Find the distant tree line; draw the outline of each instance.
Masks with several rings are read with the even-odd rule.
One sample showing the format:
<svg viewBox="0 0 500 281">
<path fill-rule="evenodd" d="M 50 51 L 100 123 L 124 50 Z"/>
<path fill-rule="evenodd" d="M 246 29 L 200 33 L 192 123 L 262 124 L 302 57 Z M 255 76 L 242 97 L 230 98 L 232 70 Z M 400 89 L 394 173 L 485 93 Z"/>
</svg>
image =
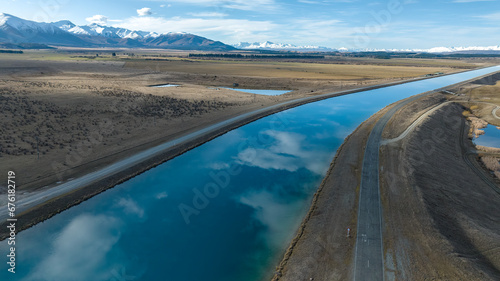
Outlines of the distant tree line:
<svg viewBox="0 0 500 281">
<path fill-rule="evenodd" d="M 326 57 L 322 55 L 313 55 L 299 54 L 267 55 L 254 54 L 248 55 L 238 54 L 216 53 L 217 54 L 210 53 L 205 54 L 189 54 L 189 58 L 196 57 L 217 58 L 221 58 L 252 59 L 284 59 L 323 59 Z"/>
<path fill-rule="evenodd" d="M 34 43 L 0 43 L 0 48 L 3 49 L 48 49 L 56 49 L 56 48 L 48 46 L 44 44 Z"/>
<path fill-rule="evenodd" d="M 19 54 L 23 54 L 23 51 L 9 50 L 0 50 L 0 53 L 10 53 Z"/>
</svg>

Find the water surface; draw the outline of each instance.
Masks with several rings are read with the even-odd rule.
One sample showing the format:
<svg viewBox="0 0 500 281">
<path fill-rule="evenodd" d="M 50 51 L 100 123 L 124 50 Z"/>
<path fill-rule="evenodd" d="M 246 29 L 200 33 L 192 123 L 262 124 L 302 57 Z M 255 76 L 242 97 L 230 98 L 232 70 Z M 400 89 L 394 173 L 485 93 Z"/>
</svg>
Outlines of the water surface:
<svg viewBox="0 0 500 281">
<path fill-rule="evenodd" d="M 500 148 L 500 129 L 499 129 L 495 126 L 489 124 L 486 128 L 482 129 L 485 133 L 484 135 L 480 135 L 475 138 L 473 140 L 476 145 L 480 145 L 482 146 Z"/>
<path fill-rule="evenodd" d="M 154 87 L 162 88 L 167 87 L 177 87 L 181 85 L 171 84 L 163 84 L 165 85 L 161 85 L 151 86 Z"/>
<path fill-rule="evenodd" d="M 275 96 L 280 95 L 291 92 L 290 90 L 263 90 L 249 89 L 231 88 L 224 88 L 226 89 L 243 92 L 249 93 L 262 95 Z"/>
<path fill-rule="evenodd" d="M 17 235 L 17 273 L 13 275 L 7 272 L 6 255 L 8 247 L 6 240 L 0 243 L 0 280 L 164 280 L 245 281 L 269 279 L 307 210 L 312 196 L 322 180 L 337 149 L 349 133 L 370 116 L 388 104 L 413 95 L 494 71 L 500 68 L 490 68 L 343 96 L 308 104 L 266 117 L 232 131 L 146 172 Z"/>
</svg>

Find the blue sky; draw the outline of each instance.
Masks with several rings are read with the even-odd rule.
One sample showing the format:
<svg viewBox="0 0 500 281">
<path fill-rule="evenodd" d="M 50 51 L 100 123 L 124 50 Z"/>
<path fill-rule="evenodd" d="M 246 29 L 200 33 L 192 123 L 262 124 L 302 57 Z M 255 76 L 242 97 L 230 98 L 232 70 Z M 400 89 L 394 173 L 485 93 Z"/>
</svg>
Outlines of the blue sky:
<svg viewBox="0 0 500 281">
<path fill-rule="evenodd" d="M 485 46 L 500 45 L 500 0 L 393 0 L 371 1 L 349 0 L 299 0 L 295 1 L 271 0 L 125 0 L 115 1 L 93 0 L 82 1 L 72 0 L 2 0 L 0 11 L 27 19 L 48 22 L 66 19 L 80 25 L 95 21 L 104 24 L 137 30 L 154 31 L 159 33 L 176 32 L 188 32 L 230 44 L 243 41 L 252 42 L 268 41 L 301 45 L 316 45 L 337 48 L 428 48 L 442 46 Z"/>
</svg>

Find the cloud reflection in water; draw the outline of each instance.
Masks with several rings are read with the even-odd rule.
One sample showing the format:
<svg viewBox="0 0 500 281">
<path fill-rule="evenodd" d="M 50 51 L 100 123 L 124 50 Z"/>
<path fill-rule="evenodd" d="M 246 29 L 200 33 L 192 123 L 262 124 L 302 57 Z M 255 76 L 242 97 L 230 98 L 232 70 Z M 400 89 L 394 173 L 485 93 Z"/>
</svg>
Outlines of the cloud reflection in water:
<svg viewBox="0 0 500 281">
<path fill-rule="evenodd" d="M 88 280 L 90 273 L 94 280 L 110 280 L 112 277 L 112 268 L 107 261 L 107 257 L 110 251 L 120 238 L 120 223 L 112 217 L 101 215 L 94 216 L 84 214 L 75 218 L 66 226 L 58 237 L 53 242 L 51 246 L 51 250 L 47 257 L 39 263 L 25 280 L 60 280 L 63 275 L 65 280 L 83 281 Z"/>
<path fill-rule="evenodd" d="M 287 170 L 285 171 L 294 172 L 301 168 L 304 168 L 314 173 L 322 175 L 326 173 L 325 162 L 332 158 L 332 154 L 325 154 L 323 148 L 309 144 L 305 135 L 289 132 L 285 132 L 270 130 L 262 132 L 273 139 L 272 146 L 259 148 L 250 147 L 240 152 L 237 157 L 237 161 L 239 164 L 266 169 Z"/>
<path fill-rule="evenodd" d="M 287 230 L 290 228 L 284 227 L 293 224 L 298 224 L 301 219 L 294 216 L 296 210 L 302 206 L 303 202 L 299 200 L 292 200 L 284 203 L 276 194 L 266 190 L 261 191 L 253 191 L 243 195 L 239 198 L 239 202 L 255 209 L 254 218 L 266 227 L 266 231 L 260 233 L 262 239 L 269 245 L 273 247 L 281 247 L 289 241 L 294 233 Z"/>
</svg>

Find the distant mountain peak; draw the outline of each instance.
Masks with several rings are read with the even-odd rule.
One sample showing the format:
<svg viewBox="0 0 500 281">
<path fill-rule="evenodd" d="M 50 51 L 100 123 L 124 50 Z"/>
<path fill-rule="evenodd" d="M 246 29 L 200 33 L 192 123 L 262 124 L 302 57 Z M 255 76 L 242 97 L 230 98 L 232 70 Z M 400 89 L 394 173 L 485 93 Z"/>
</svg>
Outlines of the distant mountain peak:
<svg viewBox="0 0 500 281">
<path fill-rule="evenodd" d="M 257 42 L 251 43 L 245 42 L 241 42 L 233 45 L 233 47 L 240 49 L 253 49 L 276 50 L 285 50 L 306 51 L 332 51 L 334 50 L 329 48 L 323 47 L 310 45 L 302 46 L 297 46 L 292 44 L 276 43 L 269 41 L 262 42 Z"/>
<path fill-rule="evenodd" d="M 463 46 L 455 47 L 435 47 L 427 49 L 374 49 L 366 48 L 364 49 L 348 48 L 343 47 L 339 48 L 330 48 L 310 45 L 304 46 L 297 46 L 292 44 L 274 43 L 270 41 L 266 41 L 262 42 L 254 42 L 256 43 L 241 42 L 233 45 L 236 49 L 256 50 L 254 49 L 269 50 L 300 51 L 323 51 L 327 52 L 331 51 L 344 52 L 405 52 L 428 53 L 437 53 L 435 54 L 444 53 L 493 53 L 500 52 L 500 45 L 490 46 L 477 46 L 461 47 Z"/>
<path fill-rule="evenodd" d="M 48 32 L 52 33 L 61 31 L 56 26 L 50 23 L 41 23 L 33 21 L 22 19 L 12 15 L 2 13 L 4 14 L 0 14 L 0 26 L 9 27 L 19 31 L 26 31 L 35 30 L 44 32 Z"/>
<path fill-rule="evenodd" d="M 10 18 L 18 18 L 14 16 L 6 13 L 0 13 L 0 25 L 2 25 L 6 22 L 2 22 L 8 20 Z"/>
<path fill-rule="evenodd" d="M 0 26 L 5 26 L 7 25 L 15 29 L 25 29 L 42 26 L 47 26 L 51 24 L 46 24 L 38 23 L 33 21 L 27 20 L 22 19 L 12 15 L 4 13 L 0 14 Z"/>
<path fill-rule="evenodd" d="M 64 20 L 51 23 L 36 22 L 22 19 L 8 14 L 0 13 L 0 43 L 14 44 L 25 43 L 34 43 L 50 45 L 84 47 L 151 47 L 172 49 L 221 51 L 234 50 L 231 46 L 199 36 L 183 32 L 160 34 L 155 32 L 141 31 L 135 31 L 124 28 L 102 25 L 95 23 L 88 25 L 77 26 L 70 21 Z"/>
<path fill-rule="evenodd" d="M 53 22 L 51 23 L 59 27 L 60 26 L 72 26 L 72 27 L 76 26 L 75 24 L 68 20 L 59 20 L 61 21 Z"/>
</svg>

